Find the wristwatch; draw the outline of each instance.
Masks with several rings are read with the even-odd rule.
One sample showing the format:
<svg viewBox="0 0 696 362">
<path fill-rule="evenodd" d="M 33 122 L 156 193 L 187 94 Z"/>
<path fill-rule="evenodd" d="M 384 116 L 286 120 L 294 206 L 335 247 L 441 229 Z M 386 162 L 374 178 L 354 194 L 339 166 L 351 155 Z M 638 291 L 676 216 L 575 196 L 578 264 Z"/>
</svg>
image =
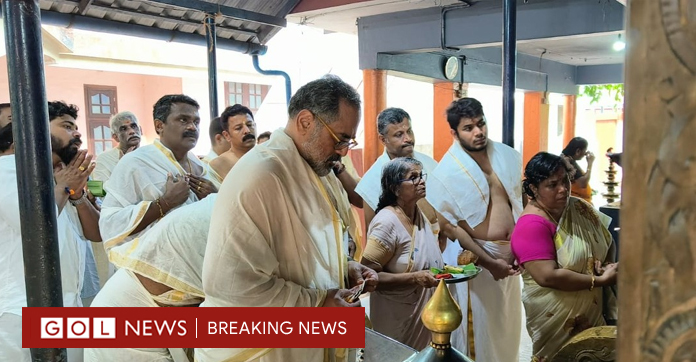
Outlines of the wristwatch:
<svg viewBox="0 0 696 362">
<path fill-rule="evenodd" d="M 83 191 L 82 196 L 76 200 L 75 200 L 68 198 L 69 201 L 71 205 L 76 206 L 88 201 L 87 194 L 83 189 Z"/>
</svg>

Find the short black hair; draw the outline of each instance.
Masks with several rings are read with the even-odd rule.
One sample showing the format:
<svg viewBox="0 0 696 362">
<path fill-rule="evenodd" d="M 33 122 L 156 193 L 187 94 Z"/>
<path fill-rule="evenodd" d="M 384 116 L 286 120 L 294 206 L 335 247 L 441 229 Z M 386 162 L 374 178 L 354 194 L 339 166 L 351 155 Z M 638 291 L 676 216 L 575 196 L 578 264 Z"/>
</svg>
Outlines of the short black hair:
<svg viewBox="0 0 696 362">
<path fill-rule="evenodd" d="M 252 112 L 249 108 L 244 106 L 240 104 L 235 104 L 228 107 L 221 113 L 220 120 L 221 126 L 223 130 L 228 130 L 229 122 L 229 118 L 238 115 L 244 114 L 248 114 L 254 121 L 254 117 Z"/>
<path fill-rule="evenodd" d="M 524 172 L 523 189 L 526 194 L 534 200 L 535 196 L 530 186 L 533 185 L 538 188 L 539 184 L 550 177 L 561 168 L 563 168 L 567 171 L 569 171 L 569 167 L 560 156 L 544 152 L 538 152 L 527 164 Z"/>
<path fill-rule="evenodd" d="M 452 130 L 456 130 L 462 118 L 472 119 L 484 116 L 482 105 L 477 99 L 466 97 L 452 102 L 446 111 L 447 116 L 447 120 Z"/>
<path fill-rule="evenodd" d="M 12 122 L 11 122 L 4 126 L 5 127 L 0 128 L 0 152 L 4 152 L 8 150 L 12 144 L 13 143 Z"/>
<path fill-rule="evenodd" d="M 334 75 L 326 75 L 321 78 L 308 83 L 303 86 L 292 96 L 288 109 L 289 118 L 295 118 L 299 112 L 305 109 L 320 117 L 327 123 L 332 123 L 338 119 L 340 101 L 344 100 L 351 106 L 355 107 L 359 112 L 361 108 L 361 103 L 360 96 L 354 88 L 340 78 Z"/>
<path fill-rule="evenodd" d="M 387 126 L 391 124 L 397 124 L 402 122 L 404 118 L 408 119 L 410 122 L 411 118 L 410 115 L 404 110 L 400 108 L 392 108 L 394 107 L 383 110 L 378 116 L 377 118 L 378 134 L 384 135 L 386 131 Z"/>
<path fill-rule="evenodd" d="M 215 136 L 222 133 L 223 129 L 220 122 L 220 117 L 214 117 L 216 118 L 212 119 L 210 124 L 209 131 L 209 136 L 212 144 L 215 140 Z"/>
<path fill-rule="evenodd" d="M 588 145 L 588 141 L 581 137 L 573 137 L 567 145 L 563 150 L 562 153 L 567 156 L 574 157 L 578 150 L 587 149 Z"/>
<path fill-rule="evenodd" d="M 72 104 L 69 105 L 63 101 L 48 101 L 49 122 L 53 120 L 64 115 L 68 115 L 77 120 L 79 108 L 76 105 Z"/>
<path fill-rule="evenodd" d="M 0 111 L 1 111 L 6 108 L 10 108 L 11 106 L 11 104 L 9 103 L 0 103 Z"/>
<path fill-rule="evenodd" d="M 257 141 L 263 138 L 267 138 L 270 139 L 272 133 L 269 130 L 258 135 L 257 140 Z"/>
<path fill-rule="evenodd" d="M 171 111 L 171 106 L 176 103 L 183 103 L 191 105 L 199 109 L 200 105 L 192 98 L 188 96 L 181 94 L 177 94 L 173 95 L 166 95 L 162 97 L 154 104 L 153 109 L 153 120 L 159 120 L 165 123 Z"/>
</svg>

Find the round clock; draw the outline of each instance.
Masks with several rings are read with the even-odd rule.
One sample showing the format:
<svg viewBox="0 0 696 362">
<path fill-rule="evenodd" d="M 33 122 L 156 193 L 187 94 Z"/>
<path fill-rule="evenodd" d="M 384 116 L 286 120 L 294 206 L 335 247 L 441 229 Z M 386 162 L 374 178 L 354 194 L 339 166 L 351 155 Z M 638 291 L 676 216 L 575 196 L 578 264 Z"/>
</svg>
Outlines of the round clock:
<svg viewBox="0 0 696 362">
<path fill-rule="evenodd" d="M 452 56 L 447 59 L 447 60 L 445 64 L 444 71 L 445 76 L 448 80 L 452 80 L 457 76 L 459 69 L 459 60 L 456 56 Z"/>
</svg>

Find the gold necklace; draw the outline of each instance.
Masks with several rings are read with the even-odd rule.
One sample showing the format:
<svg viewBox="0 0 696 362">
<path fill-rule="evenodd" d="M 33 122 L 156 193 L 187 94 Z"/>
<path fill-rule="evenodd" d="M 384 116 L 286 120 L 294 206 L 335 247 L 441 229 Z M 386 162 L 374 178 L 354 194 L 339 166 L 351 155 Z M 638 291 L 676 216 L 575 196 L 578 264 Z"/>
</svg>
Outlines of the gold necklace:
<svg viewBox="0 0 696 362">
<path fill-rule="evenodd" d="M 409 226 L 408 229 L 413 229 L 415 223 L 407 216 L 405 212 L 401 207 L 401 206 L 397 204 L 396 207 L 401 215 L 407 220 Z M 415 218 L 415 215 L 414 216 Z"/>
<path fill-rule="evenodd" d="M 535 206 L 542 210 L 556 225 L 559 225 L 559 222 L 550 214 L 548 210 L 539 203 L 537 202 L 539 201 L 534 201 Z"/>
</svg>

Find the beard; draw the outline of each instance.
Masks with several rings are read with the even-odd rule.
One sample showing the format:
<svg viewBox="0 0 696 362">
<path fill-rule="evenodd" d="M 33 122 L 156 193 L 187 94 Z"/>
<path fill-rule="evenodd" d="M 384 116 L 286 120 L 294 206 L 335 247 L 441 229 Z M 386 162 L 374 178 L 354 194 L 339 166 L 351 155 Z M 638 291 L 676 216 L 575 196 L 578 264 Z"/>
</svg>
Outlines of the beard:
<svg viewBox="0 0 696 362">
<path fill-rule="evenodd" d="M 338 161 L 342 158 L 338 154 L 334 153 L 329 157 L 322 160 L 321 149 L 318 143 L 320 129 L 317 126 L 309 139 L 309 141 L 303 142 L 299 151 L 301 155 L 317 175 L 321 177 L 326 176 L 332 169 L 334 162 Z"/>
<path fill-rule="evenodd" d="M 466 151 L 471 152 L 480 152 L 486 150 L 487 146 L 487 141 L 482 145 L 478 146 L 474 146 L 473 144 L 468 143 L 458 136 L 457 137 L 457 138 L 460 144 Z"/>
<path fill-rule="evenodd" d="M 81 142 L 81 138 L 73 138 L 69 141 L 67 145 L 63 146 L 60 140 L 55 137 L 51 134 L 51 139 L 52 151 L 60 158 L 63 163 L 67 165 L 74 159 L 78 152 Z M 72 147 L 76 145 L 78 147 Z"/>
</svg>

